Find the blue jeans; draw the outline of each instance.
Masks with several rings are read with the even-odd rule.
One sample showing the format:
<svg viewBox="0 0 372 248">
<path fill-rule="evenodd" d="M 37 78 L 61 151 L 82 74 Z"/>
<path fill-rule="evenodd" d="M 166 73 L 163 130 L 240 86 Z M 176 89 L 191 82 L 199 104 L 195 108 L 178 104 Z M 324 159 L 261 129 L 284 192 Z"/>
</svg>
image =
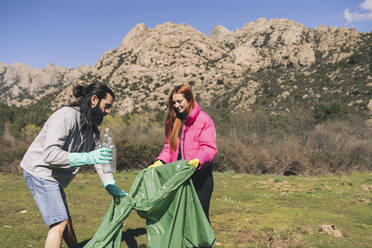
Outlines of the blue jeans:
<svg viewBox="0 0 372 248">
<path fill-rule="evenodd" d="M 35 177 L 24 170 L 24 176 L 26 183 L 30 190 L 33 196 L 40 211 L 46 226 L 50 226 L 65 220 L 69 220 L 70 216 L 65 194 L 64 190 L 59 185 L 57 182 L 52 181 L 41 178 Z"/>
</svg>

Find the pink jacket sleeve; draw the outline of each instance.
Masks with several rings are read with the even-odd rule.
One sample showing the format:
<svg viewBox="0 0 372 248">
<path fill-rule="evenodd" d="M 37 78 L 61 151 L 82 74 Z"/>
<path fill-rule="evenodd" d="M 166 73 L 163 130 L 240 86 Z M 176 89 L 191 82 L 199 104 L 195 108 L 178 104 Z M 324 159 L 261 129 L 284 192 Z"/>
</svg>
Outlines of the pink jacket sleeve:
<svg viewBox="0 0 372 248">
<path fill-rule="evenodd" d="M 171 161 L 170 145 L 169 144 L 168 139 L 165 139 L 164 147 L 162 151 L 156 159 L 157 160 L 161 160 L 165 162 L 166 163 L 170 163 Z"/>
<path fill-rule="evenodd" d="M 196 156 L 194 157 L 200 160 L 200 165 L 197 169 L 203 169 L 208 166 L 207 162 L 211 162 L 217 153 L 216 138 L 216 133 L 215 126 L 212 120 L 212 119 L 209 118 L 200 136 L 199 145 L 200 143 L 200 148 Z"/>
</svg>

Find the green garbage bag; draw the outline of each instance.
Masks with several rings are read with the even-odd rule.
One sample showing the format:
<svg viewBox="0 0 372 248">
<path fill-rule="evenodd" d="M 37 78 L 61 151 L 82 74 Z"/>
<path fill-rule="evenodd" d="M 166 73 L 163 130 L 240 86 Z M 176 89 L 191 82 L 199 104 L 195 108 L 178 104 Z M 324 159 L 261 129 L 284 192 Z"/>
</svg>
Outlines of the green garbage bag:
<svg viewBox="0 0 372 248">
<path fill-rule="evenodd" d="M 143 170 L 139 172 L 132 185 L 128 196 L 123 197 L 113 200 L 96 233 L 93 237 L 83 248 L 98 248 L 102 247 L 119 248 L 122 238 L 122 223 L 128 216 L 133 208 L 136 210 L 139 216 L 146 219 L 146 226 L 148 238 L 148 244 L 150 248 L 163 248 L 168 247 L 175 248 L 211 246 L 215 240 L 215 236 L 210 224 L 205 215 L 191 180 L 190 178 L 196 169 L 192 166 L 188 166 L 186 160 L 181 160 L 161 166 Z"/>
</svg>

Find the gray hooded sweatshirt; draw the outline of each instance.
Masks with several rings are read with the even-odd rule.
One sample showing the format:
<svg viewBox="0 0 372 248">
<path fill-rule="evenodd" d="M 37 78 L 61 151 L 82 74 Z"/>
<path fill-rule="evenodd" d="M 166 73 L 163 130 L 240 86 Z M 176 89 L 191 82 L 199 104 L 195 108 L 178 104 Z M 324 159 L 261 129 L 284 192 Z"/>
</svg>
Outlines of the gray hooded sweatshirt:
<svg viewBox="0 0 372 248">
<path fill-rule="evenodd" d="M 53 181 L 58 182 L 61 187 L 65 188 L 79 171 L 79 167 L 71 167 L 69 164 L 69 152 L 88 152 L 93 151 L 99 138 L 91 131 L 84 140 L 80 130 L 80 110 L 72 107 L 63 107 L 51 115 L 44 125 L 42 129 L 39 133 L 26 152 L 20 165 L 24 170 L 33 176 Z M 102 171 L 102 165 L 94 165 L 103 183 L 113 177 L 111 173 L 105 175 Z"/>
</svg>

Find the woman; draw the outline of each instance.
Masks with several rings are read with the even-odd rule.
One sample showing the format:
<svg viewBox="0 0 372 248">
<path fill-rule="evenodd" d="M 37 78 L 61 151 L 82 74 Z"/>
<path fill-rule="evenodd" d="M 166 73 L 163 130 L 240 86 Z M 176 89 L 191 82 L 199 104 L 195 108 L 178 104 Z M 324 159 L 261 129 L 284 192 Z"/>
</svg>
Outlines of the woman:
<svg viewBox="0 0 372 248">
<path fill-rule="evenodd" d="M 203 111 L 195 100 L 191 89 L 185 85 L 180 85 L 173 89 L 169 97 L 168 104 L 169 104 L 168 115 L 165 124 L 165 145 L 157 160 L 151 167 L 159 166 L 165 163 L 173 162 L 182 159 L 189 161 L 189 165 L 195 166 L 197 170 L 191 178 L 206 216 L 209 221 L 209 209 L 210 201 L 213 189 L 213 178 L 211 165 L 213 159 L 217 152 L 216 143 L 216 135 L 215 126 L 213 120 Z"/>
</svg>

